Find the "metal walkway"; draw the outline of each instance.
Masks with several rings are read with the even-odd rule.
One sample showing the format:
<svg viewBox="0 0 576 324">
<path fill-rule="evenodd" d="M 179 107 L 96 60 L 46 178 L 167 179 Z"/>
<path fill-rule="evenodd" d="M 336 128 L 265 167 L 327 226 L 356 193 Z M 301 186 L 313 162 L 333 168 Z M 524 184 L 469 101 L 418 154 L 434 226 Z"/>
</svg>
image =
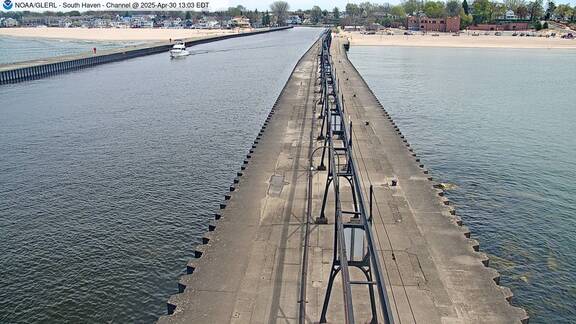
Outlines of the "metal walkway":
<svg viewBox="0 0 576 324">
<path fill-rule="evenodd" d="M 342 287 L 344 303 L 345 323 L 354 323 L 354 301 L 351 291 L 353 286 L 366 286 L 370 299 L 372 323 L 378 323 L 378 307 L 384 323 L 393 323 L 383 273 L 372 232 L 372 203 L 368 208 L 362 191 L 360 179 L 353 157 L 352 135 L 353 127 L 351 120 L 346 124 L 344 103 L 339 91 L 339 81 L 336 77 L 330 53 L 331 37 L 329 31 L 324 38 L 319 58 L 321 87 L 322 123 L 320 139 L 324 139 L 321 163 L 317 170 L 326 170 L 326 163 L 328 171 L 320 215 L 315 221 L 319 224 L 328 224 L 325 212 L 331 185 L 334 196 L 334 250 L 331 270 L 320 318 L 320 323 L 325 323 L 335 277 L 340 273 L 342 278 Z M 349 267 L 354 267 L 362 271 L 367 280 L 351 280 Z M 352 197 L 352 206 L 345 204 L 341 198 L 344 190 Z M 373 294 L 376 287 L 378 298 Z"/>
</svg>

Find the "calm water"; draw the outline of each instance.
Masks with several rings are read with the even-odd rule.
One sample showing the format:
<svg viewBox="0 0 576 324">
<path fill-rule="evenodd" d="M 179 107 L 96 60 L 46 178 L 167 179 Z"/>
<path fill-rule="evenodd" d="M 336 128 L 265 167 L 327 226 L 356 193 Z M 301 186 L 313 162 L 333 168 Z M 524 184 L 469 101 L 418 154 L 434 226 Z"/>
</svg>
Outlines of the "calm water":
<svg viewBox="0 0 576 324">
<path fill-rule="evenodd" d="M 11 63 L 36 59 L 46 58 L 56 56 L 75 54 L 86 52 L 91 52 L 94 47 L 101 50 L 117 48 L 125 46 L 138 44 L 138 42 L 102 41 L 67 40 L 32 38 L 20 38 L 16 37 L 0 36 L 0 64 Z"/>
<path fill-rule="evenodd" d="M 165 312 L 168 296 L 177 292 L 177 277 L 184 273 L 186 263 L 217 208 L 267 114 L 297 61 L 320 33 L 320 29 L 298 29 L 218 42 L 191 48 L 195 55 L 179 60 L 170 60 L 167 53 L 115 63 L 35 81 L 0 87 L 0 323 L 17 322 L 133 323 L 152 322 Z"/>
<path fill-rule="evenodd" d="M 524 306 L 532 317 L 530 323 L 576 323 L 576 157 L 576 51 L 415 48 L 368 47 L 352 47 L 350 57 L 435 177 L 458 186 L 449 193 L 465 223 L 480 242 L 481 249 L 491 255 L 491 263 L 502 275 L 502 285 L 513 288 L 515 304 Z"/>
</svg>

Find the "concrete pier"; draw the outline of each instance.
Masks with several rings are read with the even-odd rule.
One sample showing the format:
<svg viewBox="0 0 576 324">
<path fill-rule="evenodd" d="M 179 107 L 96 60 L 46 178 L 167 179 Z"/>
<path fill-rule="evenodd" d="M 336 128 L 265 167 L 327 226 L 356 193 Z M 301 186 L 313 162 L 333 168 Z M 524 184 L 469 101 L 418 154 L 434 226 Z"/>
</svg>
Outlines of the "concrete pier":
<svg viewBox="0 0 576 324">
<path fill-rule="evenodd" d="M 7 64 L 0 64 L 0 85 L 25 81 L 44 77 L 68 71 L 76 70 L 106 63 L 114 62 L 137 57 L 167 52 L 174 44 L 167 41 L 165 42 L 158 42 L 151 44 L 101 51 L 96 54 L 88 53 L 74 55 L 60 56 L 51 58 Z M 248 36 L 277 31 L 283 30 L 292 27 L 278 27 L 258 30 L 250 32 L 209 37 L 185 39 L 186 46 L 192 46 L 227 39 Z"/>
<path fill-rule="evenodd" d="M 318 57 L 319 46 L 318 42 L 302 57 L 269 115 L 220 207 L 200 246 L 196 248 L 195 259 L 188 264 L 188 273 L 179 280 L 180 292 L 168 300 L 168 315 L 160 318 L 159 323 L 318 323 L 326 291 L 334 249 L 334 206 L 329 201 L 326 212 L 328 224 L 313 224 L 313 218 L 319 216 L 327 172 L 311 168 L 320 165 L 320 155 L 312 153 L 324 143 L 316 139 L 321 132 L 319 120 L 320 106 Z M 373 202 L 373 228 L 379 257 L 385 273 L 387 293 L 394 323 L 527 323 L 528 318 L 524 310 L 510 305 L 511 291 L 498 285 L 499 274 L 488 266 L 488 257 L 479 251 L 478 241 L 473 240 L 451 204 L 445 197 L 397 127 L 359 74 L 348 60 L 341 43 L 336 37 L 331 50 L 346 113 L 355 126 L 352 139 L 355 163 L 359 169 L 366 198 L 371 185 L 374 189 Z M 331 323 L 344 323 L 344 308 L 340 280 L 337 276 L 328 310 L 327 320 Z M 363 323 L 371 320 L 370 303 L 366 288 L 353 289 L 355 321 Z M 351 280 L 363 280 L 362 273 L 350 272 Z M 351 196 L 343 195 L 342 202 L 351 204 Z"/>
</svg>

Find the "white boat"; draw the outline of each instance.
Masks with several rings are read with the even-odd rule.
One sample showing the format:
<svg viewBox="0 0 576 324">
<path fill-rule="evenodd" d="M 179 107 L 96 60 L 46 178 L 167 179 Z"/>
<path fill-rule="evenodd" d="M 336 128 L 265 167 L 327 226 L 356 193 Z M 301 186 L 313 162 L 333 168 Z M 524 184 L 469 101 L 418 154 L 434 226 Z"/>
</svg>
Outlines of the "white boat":
<svg viewBox="0 0 576 324">
<path fill-rule="evenodd" d="M 182 41 L 176 41 L 176 43 L 170 51 L 170 57 L 173 58 L 181 57 L 190 55 L 191 53 L 187 50 L 186 49 L 185 43 Z"/>
</svg>

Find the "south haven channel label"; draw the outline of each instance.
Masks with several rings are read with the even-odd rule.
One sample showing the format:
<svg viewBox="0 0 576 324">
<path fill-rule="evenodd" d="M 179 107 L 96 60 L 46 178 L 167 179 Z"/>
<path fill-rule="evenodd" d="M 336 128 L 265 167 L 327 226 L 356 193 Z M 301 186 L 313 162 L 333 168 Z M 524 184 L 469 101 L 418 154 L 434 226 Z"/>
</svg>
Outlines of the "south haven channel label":
<svg viewBox="0 0 576 324">
<path fill-rule="evenodd" d="M 103 11 L 114 10 L 192 10 L 196 9 L 203 10 L 210 10 L 210 2 L 200 1 L 168 1 L 164 0 L 158 1 L 137 1 L 123 0 L 101 1 L 33 1 L 3 0 L 3 9 L 7 10 L 22 11 L 56 10 L 60 11 L 83 10 Z"/>
</svg>

